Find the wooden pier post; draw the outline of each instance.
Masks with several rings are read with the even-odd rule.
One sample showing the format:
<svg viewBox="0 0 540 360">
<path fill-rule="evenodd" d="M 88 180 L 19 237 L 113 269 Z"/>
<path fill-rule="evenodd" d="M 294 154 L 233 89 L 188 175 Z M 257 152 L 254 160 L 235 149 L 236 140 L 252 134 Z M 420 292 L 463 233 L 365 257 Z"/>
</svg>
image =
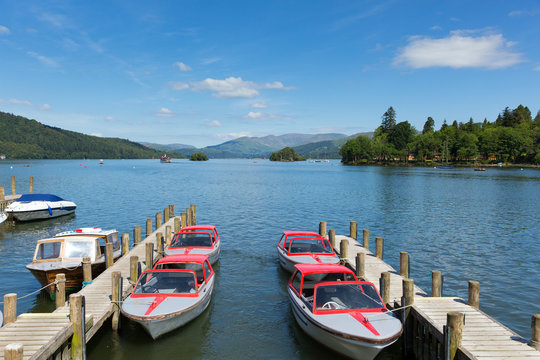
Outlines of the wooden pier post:
<svg viewBox="0 0 540 360">
<path fill-rule="evenodd" d="M 85 344 L 84 335 L 85 328 L 83 310 L 83 296 L 79 294 L 72 294 L 69 296 L 70 310 L 70 318 L 72 325 L 73 330 L 73 334 L 71 344 L 71 359 L 76 360 L 82 360 L 85 356 Z"/>
<path fill-rule="evenodd" d="M 175 205 L 173 204 L 169 204 L 169 215 L 170 217 L 174 217 L 175 215 L 174 208 L 175 210 Z"/>
<path fill-rule="evenodd" d="M 17 317 L 17 294 L 13 293 L 9 293 L 9 294 L 4 295 L 4 309 L 3 313 L 4 319 L 4 325 L 6 325 L 10 323 L 15 322 Z"/>
<path fill-rule="evenodd" d="M 148 218 L 146 222 L 146 237 L 150 236 L 151 235 L 153 231 L 152 230 L 152 219 L 150 218 Z"/>
<path fill-rule="evenodd" d="M 365 253 L 361 252 L 358 252 L 356 258 L 356 275 L 358 279 L 364 279 L 365 277 Z"/>
<path fill-rule="evenodd" d="M 376 237 L 376 257 L 382 260 L 383 258 L 383 238 L 381 237 Z"/>
<path fill-rule="evenodd" d="M 331 245 L 332 249 L 336 249 L 335 233 L 335 229 L 330 229 L 329 232 L 329 241 Z"/>
<path fill-rule="evenodd" d="M 170 244 L 172 239 L 172 227 L 169 225 L 167 225 L 166 227 L 165 238 L 165 242 L 167 248 Z"/>
<path fill-rule="evenodd" d="M 156 235 L 157 254 L 157 258 L 159 259 L 163 257 L 164 255 L 163 242 L 162 240 L 163 236 L 161 232 L 157 232 Z"/>
<path fill-rule="evenodd" d="M 12 195 L 16 195 L 15 177 L 16 176 L 11 176 L 11 183 Z"/>
<path fill-rule="evenodd" d="M 532 333 L 531 341 L 530 341 L 529 345 L 535 348 L 536 350 L 540 351 L 540 314 L 534 314 L 531 321 Z"/>
<path fill-rule="evenodd" d="M 30 176 L 29 183 L 29 193 L 32 194 L 33 194 L 33 186 L 34 180 L 33 176 Z"/>
<path fill-rule="evenodd" d="M 385 304 L 388 304 L 390 300 L 390 273 L 388 272 L 383 272 L 382 274 L 381 272 L 380 285 L 381 295 Z"/>
<path fill-rule="evenodd" d="M 441 297 L 442 289 L 442 276 L 440 271 L 432 271 L 432 291 L 431 296 L 434 297 Z"/>
<path fill-rule="evenodd" d="M 168 206 L 167 208 L 164 208 L 163 215 L 164 223 L 168 222 L 170 218 L 169 210 Z"/>
<path fill-rule="evenodd" d="M 191 225 L 197 225 L 196 210 L 196 206 L 195 204 L 191 204 L 190 209 L 191 207 Z"/>
<path fill-rule="evenodd" d="M 113 331 L 117 331 L 119 327 L 120 313 L 120 305 L 119 301 L 121 296 L 121 272 L 115 270 L 112 274 L 112 282 L 111 301 L 113 305 L 112 326 Z"/>
<path fill-rule="evenodd" d="M 348 257 L 349 240 L 347 239 L 342 239 L 340 243 L 340 258 L 343 259 L 347 259 Z"/>
<path fill-rule="evenodd" d="M 403 296 L 405 299 L 406 305 L 409 306 L 414 304 L 414 280 L 412 279 L 407 278 L 402 280 L 402 284 Z M 410 312 L 410 308 L 406 308 L 406 313 L 407 317 Z"/>
<path fill-rule="evenodd" d="M 415 336 L 413 330 L 414 321 L 412 320 L 412 316 L 409 316 L 411 311 L 411 307 L 410 306 L 414 304 L 414 280 L 408 278 L 402 280 L 402 302 L 401 306 L 408 306 L 403 309 L 403 321 L 404 331 L 403 340 L 404 342 L 403 349 L 406 355 L 411 354 L 411 350 L 414 348 L 413 344 Z"/>
<path fill-rule="evenodd" d="M 134 246 L 136 246 L 140 244 L 141 240 L 141 226 L 139 225 L 137 225 L 135 226 L 134 227 L 133 235 L 134 239 Z"/>
<path fill-rule="evenodd" d="M 447 312 L 447 325 L 450 329 L 450 350 L 449 348 L 450 356 L 450 360 L 454 360 L 457 350 L 461 344 L 464 318 L 464 314 L 459 312 Z"/>
<path fill-rule="evenodd" d="M 113 252 L 114 252 L 112 243 L 107 243 L 105 249 L 106 267 L 107 268 L 111 267 L 114 263 L 114 259 Z"/>
<path fill-rule="evenodd" d="M 122 256 L 128 253 L 129 251 L 129 234 L 127 233 L 123 233 L 121 237 L 122 255 Z"/>
<path fill-rule="evenodd" d="M 84 257 L 82 262 L 83 268 L 83 282 L 87 282 L 87 283 L 92 281 L 92 275 L 91 262 L 91 258 L 89 257 Z"/>
<path fill-rule="evenodd" d="M 191 209 L 190 208 L 186 208 L 186 226 L 191 226 L 192 224 L 192 218 Z"/>
<path fill-rule="evenodd" d="M 146 269 L 152 269 L 154 264 L 154 244 L 150 242 L 147 242 L 146 245 L 146 251 L 145 255 L 146 255 L 145 259 Z"/>
<path fill-rule="evenodd" d="M 65 289 L 66 281 L 66 277 L 64 273 L 58 273 L 55 278 L 56 287 L 55 292 L 55 304 L 57 309 L 64 306 L 66 301 L 66 294 Z"/>
<path fill-rule="evenodd" d="M 406 278 L 409 276 L 408 271 L 408 252 L 402 252 L 404 251 L 400 252 L 400 275 Z"/>
<path fill-rule="evenodd" d="M 174 233 L 178 232 L 180 229 L 180 218 L 178 217 L 174 217 Z"/>
<path fill-rule="evenodd" d="M 363 229 L 363 247 L 368 250 L 369 250 L 369 230 L 367 229 Z"/>
<path fill-rule="evenodd" d="M 5 200 L 5 191 L 4 186 L 0 186 L 0 200 Z"/>
<path fill-rule="evenodd" d="M 357 222 L 355 221 L 350 221 L 350 237 L 356 240 L 357 238 Z"/>
<path fill-rule="evenodd" d="M 480 285 L 479 281 L 469 280 L 468 285 L 468 305 L 469 305 L 478 309 L 479 307 L 479 297 Z"/>
<path fill-rule="evenodd" d="M 139 262 L 138 264 L 139 259 L 138 256 L 134 255 L 130 256 L 130 282 L 133 284 L 135 284 L 138 278 L 138 268 Z"/>
<path fill-rule="evenodd" d="M 181 229 L 185 228 L 187 225 L 187 214 L 186 212 L 182 212 L 181 215 Z"/>
<path fill-rule="evenodd" d="M 319 225 L 319 232 L 320 236 L 325 237 L 327 236 L 327 222 L 325 221 L 321 221 Z"/>
<path fill-rule="evenodd" d="M 19 343 L 13 343 L 5 346 L 4 351 L 4 359 L 7 360 L 23 360 L 23 355 L 24 351 L 23 348 L 23 344 Z"/>
<path fill-rule="evenodd" d="M 156 229 L 157 229 L 162 226 L 162 214 L 163 213 L 159 212 L 157 213 L 156 213 L 155 217 L 156 225 Z"/>
</svg>

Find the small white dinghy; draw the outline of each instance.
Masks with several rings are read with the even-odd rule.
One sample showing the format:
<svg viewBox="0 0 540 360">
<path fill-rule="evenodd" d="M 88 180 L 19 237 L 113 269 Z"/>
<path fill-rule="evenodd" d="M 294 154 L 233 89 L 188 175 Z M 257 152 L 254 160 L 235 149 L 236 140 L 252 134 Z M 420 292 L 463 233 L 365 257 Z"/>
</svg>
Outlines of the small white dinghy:
<svg viewBox="0 0 540 360">
<path fill-rule="evenodd" d="M 356 280 L 354 273 L 349 269 L 343 266 L 334 264 L 322 265 L 301 264 L 296 266 L 296 270 L 291 279 L 288 286 L 288 293 L 294 316 L 299 326 L 309 335 L 317 341 L 335 351 L 353 359 L 372 360 L 384 348 L 395 342 L 402 333 L 402 325 L 400 320 L 391 312 L 386 307 L 374 285 L 369 282 Z M 313 282 L 313 278 L 319 278 Z"/>
<path fill-rule="evenodd" d="M 1 211 L 0 212 L 0 226 L 6 219 L 7 221 L 7 215 L 5 214 Z"/>
<path fill-rule="evenodd" d="M 278 258 L 281 266 L 286 270 L 292 273 L 295 269 L 295 264 L 320 264 L 339 263 L 339 258 L 335 253 L 328 239 L 321 237 L 318 233 L 307 231 L 283 231 L 282 235 L 277 245 Z"/>
<path fill-rule="evenodd" d="M 215 226 L 213 225 L 194 225 L 182 228 L 180 231 L 174 234 L 170 244 L 165 250 L 165 255 L 186 254 L 207 255 L 209 259 L 210 264 L 214 264 L 219 260 L 220 252 L 220 242 L 219 235 Z"/>
<path fill-rule="evenodd" d="M 203 255 L 174 255 L 164 257 L 155 266 L 153 270 L 149 270 L 142 273 L 131 295 L 123 302 L 121 310 L 123 315 L 138 323 L 155 339 L 164 334 L 180 327 L 199 316 L 209 305 L 213 289 L 215 277 L 207 256 Z"/>
<path fill-rule="evenodd" d="M 74 213 L 76 209 L 76 204 L 73 202 L 65 200 L 55 195 L 49 194 L 24 194 L 16 201 L 8 205 L 5 209 L 6 214 L 18 221 L 29 221 L 53 218 Z"/>
</svg>

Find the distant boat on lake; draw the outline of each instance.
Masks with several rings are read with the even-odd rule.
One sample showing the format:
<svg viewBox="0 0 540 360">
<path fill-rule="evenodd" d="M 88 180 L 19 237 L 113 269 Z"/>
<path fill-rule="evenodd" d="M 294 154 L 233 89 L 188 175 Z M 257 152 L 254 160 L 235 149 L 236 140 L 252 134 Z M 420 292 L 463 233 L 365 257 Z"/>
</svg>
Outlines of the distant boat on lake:
<svg viewBox="0 0 540 360">
<path fill-rule="evenodd" d="M 165 154 L 160 157 L 160 162 L 165 163 L 171 163 L 171 158 L 169 157 Z"/>
</svg>

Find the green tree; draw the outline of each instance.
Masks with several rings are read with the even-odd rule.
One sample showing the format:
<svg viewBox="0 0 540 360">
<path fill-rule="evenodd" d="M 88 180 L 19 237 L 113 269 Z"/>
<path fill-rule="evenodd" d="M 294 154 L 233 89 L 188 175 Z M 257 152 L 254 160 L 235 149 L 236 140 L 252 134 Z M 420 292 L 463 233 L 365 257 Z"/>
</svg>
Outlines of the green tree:
<svg viewBox="0 0 540 360">
<path fill-rule="evenodd" d="M 294 149 L 290 147 L 285 147 L 279 151 L 275 152 L 270 155 L 270 161 L 305 161 L 306 159 L 305 157 L 298 155 Z"/>
<path fill-rule="evenodd" d="M 416 131 L 407 120 L 399 123 L 395 125 L 391 133 L 388 134 L 388 142 L 392 144 L 394 148 L 400 151 L 406 150 L 408 145 L 412 140 L 416 132 Z"/>
<path fill-rule="evenodd" d="M 207 161 L 208 159 L 208 158 L 204 153 L 200 152 L 198 152 L 191 154 L 189 161 Z"/>
<path fill-rule="evenodd" d="M 429 132 L 433 132 L 435 123 L 432 117 L 428 117 L 424 125 L 422 132 L 422 134 L 425 134 Z"/>
<path fill-rule="evenodd" d="M 383 115 L 382 118 L 382 122 L 381 126 L 382 126 L 384 132 L 387 133 L 391 132 L 394 127 L 396 124 L 396 115 L 395 111 L 391 105 Z"/>
</svg>

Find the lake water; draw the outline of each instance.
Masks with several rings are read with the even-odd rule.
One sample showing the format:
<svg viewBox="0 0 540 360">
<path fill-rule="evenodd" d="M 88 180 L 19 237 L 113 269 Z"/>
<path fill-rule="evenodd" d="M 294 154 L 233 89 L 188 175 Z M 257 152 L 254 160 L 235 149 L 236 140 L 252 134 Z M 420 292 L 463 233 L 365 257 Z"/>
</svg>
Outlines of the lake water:
<svg viewBox="0 0 540 360">
<path fill-rule="evenodd" d="M 376 235 L 385 238 L 384 259 L 395 268 L 399 268 L 399 251 L 409 251 L 411 265 L 411 275 L 419 286 L 430 293 L 432 269 L 444 273 L 444 295 L 467 298 L 467 280 L 480 281 L 480 308 L 529 340 L 532 313 L 540 313 L 540 238 L 540 170 L 490 168 L 485 172 L 475 172 L 471 169 L 453 169 L 374 167 L 347 167 L 334 160 L 328 163 L 277 163 L 261 160 L 211 160 L 207 162 L 174 161 L 165 165 L 156 160 L 105 160 L 103 167 L 97 160 L 0 162 L 0 182 L 10 194 L 10 176 L 16 175 L 18 193 L 26 193 L 30 176 L 34 177 L 34 193 L 53 193 L 78 203 L 76 216 L 23 224 L 4 223 L 0 228 L 0 295 L 15 291 L 20 296 L 38 289 L 39 284 L 24 266 L 31 261 L 36 240 L 66 230 L 87 226 L 97 226 L 132 233 L 134 225 L 140 225 L 170 204 L 175 204 L 176 215 L 192 204 L 197 204 L 197 223 L 216 224 L 222 241 L 222 258 L 216 268 L 217 280 L 211 305 L 203 315 L 183 328 L 154 342 L 137 325 L 124 321 L 121 332 L 102 331 L 89 343 L 88 359 L 159 359 L 167 357 L 197 359 L 221 358 L 308 359 L 337 356 L 306 336 L 296 325 L 287 299 L 286 284 L 289 276 L 279 268 L 275 246 L 283 229 L 316 230 L 323 219 L 338 234 L 348 234 L 350 220 L 358 221 L 359 235 L 364 227 L 370 230 L 372 252 Z M 55 305 L 43 294 L 37 294 L 18 301 L 18 313 L 50 311 Z M 394 346 L 379 357 L 391 358 L 400 353 Z"/>
</svg>

